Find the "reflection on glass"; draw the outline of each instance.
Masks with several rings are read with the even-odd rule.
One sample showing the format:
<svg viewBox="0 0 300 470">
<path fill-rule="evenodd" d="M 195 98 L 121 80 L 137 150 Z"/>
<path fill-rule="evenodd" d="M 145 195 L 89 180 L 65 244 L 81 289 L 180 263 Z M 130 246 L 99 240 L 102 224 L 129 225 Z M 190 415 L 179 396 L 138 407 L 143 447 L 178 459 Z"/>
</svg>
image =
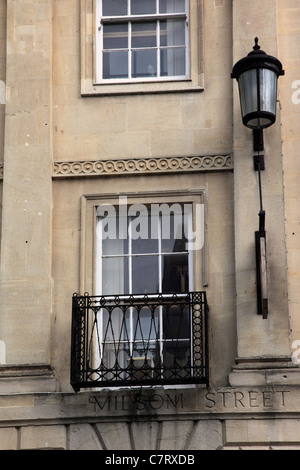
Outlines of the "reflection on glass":
<svg viewBox="0 0 300 470">
<path fill-rule="evenodd" d="M 120 16 L 127 15 L 127 10 L 128 12 L 127 5 L 127 0 L 102 0 L 103 12 L 103 16 Z"/>
<path fill-rule="evenodd" d="M 156 22 L 147 22 L 145 23 L 132 23 L 132 48 L 156 47 Z"/>
<path fill-rule="evenodd" d="M 103 49 L 121 49 L 128 48 L 128 24 L 110 24 L 108 25 L 103 25 Z"/>
<path fill-rule="evenodd" d="M 261 106 L 261 110 L 269 112 L 275 114 L 276 109 L 277 87 L 277 77 L 276 73 L 270 70 L 266 69 L 260 69 L 260 96 L 262 97 Z"/>
<path fill-rule="evenodd" d="M 159 0 L 159 12 L 162 13 L 181 13 L 185 12 L 185 0 Z"/>
<path fill-rule="evenodd" d="M 160 22 L 160 46 L 181 46 L 185 45 L 185 20 L 177 19 L 179 20 L 168 20 Z"/>
<path fill-rule="evenodd" d="M 256 111 L 258 106 L 257 99 L 257 78 L 256 69 L 251 70 L 247 71 L 242 74 L 239 79 L 239 86 L 241 99 L 241 103 L 242 115 L 244 116 L 252 112 Z"/>
<path fill-rule="evenodd" d="M 131 0 L 131 13 L 132 15 L 151 14 L 156 13 L 156 0 L 142 0 L 144 1 L 138 0 Z"/>
</svg>

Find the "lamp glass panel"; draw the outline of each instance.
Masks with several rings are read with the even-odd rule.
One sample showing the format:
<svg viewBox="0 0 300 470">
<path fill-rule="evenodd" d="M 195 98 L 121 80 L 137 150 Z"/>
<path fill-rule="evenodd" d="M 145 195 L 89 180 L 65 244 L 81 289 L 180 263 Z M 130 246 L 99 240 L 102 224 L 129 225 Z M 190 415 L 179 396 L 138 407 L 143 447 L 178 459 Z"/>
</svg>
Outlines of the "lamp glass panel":
<svg viewBox="0 0 300 470">
<path fill-rule="evenodd" d="M 269 112 L 275 115 L 276 111 L 277 87 L 277 77 L 276 73 L 268 69 L 260 69 L 260 102 L 261 110 Z"/>
<path fill-rule="evenodd" d="M 241 106 L 241 111 L 243 117 L 250 113 L 256 112 L 258 110 L 257 93 L 257 73 L 256 69 L 251 69 L 241 74 L 238 81 L 239 85 L 240 100 Z"/>
</svg>

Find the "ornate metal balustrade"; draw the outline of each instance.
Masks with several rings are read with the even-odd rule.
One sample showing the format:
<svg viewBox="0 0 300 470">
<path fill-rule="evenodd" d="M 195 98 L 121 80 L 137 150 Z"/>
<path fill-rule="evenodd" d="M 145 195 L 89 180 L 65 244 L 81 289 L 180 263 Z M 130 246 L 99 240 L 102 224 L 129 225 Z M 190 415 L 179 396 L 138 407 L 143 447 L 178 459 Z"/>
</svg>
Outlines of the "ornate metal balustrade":
<svg viewBox="0 0 300 470">
<path fill-rule="evenodd" d="M 208 309 L 205 291 L 181 294 L 166 294 L 115 296 L 105 296 L 73 295 L 71 365 L 71 383 L 75 391 L 89 387 L 113 387 L 142 385 L 208 383 Z"/>
</svg>

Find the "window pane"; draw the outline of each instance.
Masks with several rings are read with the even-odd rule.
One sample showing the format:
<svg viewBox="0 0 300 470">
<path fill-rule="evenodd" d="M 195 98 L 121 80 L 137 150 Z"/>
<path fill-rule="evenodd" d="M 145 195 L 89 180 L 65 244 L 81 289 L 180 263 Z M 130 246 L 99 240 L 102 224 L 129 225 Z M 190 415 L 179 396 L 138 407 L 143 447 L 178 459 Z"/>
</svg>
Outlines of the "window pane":
<svg viewBox="0 0 300 470">
<path fill-rule="evenodd" d="M 147 294 L 156 293 L 159 291 L 158 278 L 158 256 L 136 256 L 132 258 L 132 294 Z"/>
<path fill-rule="evenodd" d="M 131 13 L 132 15 L 151 14 L 156 13 L 156 0 L 131 0 Z"/>
<path fill-rule="evenodd" d="M 144 340 L 147 344 L 149 340 L 156 340 L 159 336 L 159 311 L 158 307 L 153 313 L 151 307 L 143 307 L 138 311 L 136 308 L 132 309 L 132 312 L 134 340 Z"/>
<path fill-rule="evenodd" d="M 128 263 L 128 257 L 109 257 L 102 259 L 102 295 L 114 295 L 129 294 L 129 286 Z"/>
<path fill-rule="evenodd" d="M 164 308 L 163 322 L 164 330 L 164 338 L 176 339 L 183 339 L 187 340 L 190 336 L 190 310 L 188 306 L 176 305 L 175 304 L 169 308 Z"/>
<path fill-rule="evenodd" d="M 128 28 L 127 24 L 123 25 L 117 25 L 111 24 L 113 25 L 103 25 L 103 49 L 121 49 L 128 48 Z"/>
<path fill-rule="evenodd" d="M 162 277 L 162 292 L 167 293 L 183 293 L 189 291 L 188 266 L 188 253 L 184 254 L 172 254 L 163 256 Z"/>
<path fill-rule="evenodd" d="M 103 79 L 114 78 L 128 78 L 128 51 L 113 51 L 111 52 L 103 52 Z"/>
<path fill-rule="evenodd" d="M 154 221 L 150 216 L 144 216 L 140 215 L 131 221 L 130 232 L 131 241 L 133 254 L 152 253 L 158 253 L 158 227 L 153 225 L 157 224 L 157 220 L 153 217 Z"/>
<path fill-rule="evenodd" d="M 185 12 L 185 0 L 160 0 L 159 3 L 159 12 L 162 13 L 181 13 Z"/>
<path fill-rule="evenodd" d="M 156 22 L 148 22 L 146 23 L 136 23 L 132 24 L 132 48 L 152 47 L 156 47 L 157 42 L 156 37 Z"/>
<path fill-rule="evenodd" d="M 104 216 L 99 216 L 97 226 L 97 238 L 99 243 L 102 243 L 102 256 L 113 255 L 121 255 L 128 254 L 128 245 L 129 241 L 127 221 L 127 217 L 122 217 L 116 212 L 112 212 L 109 216 L 103 208 L 102 210 L 102 206 L 99 206 L 98 211 L 104 212 Z"/>
<path fill-rule="evenodd" d="M 102 0 L 103 10 L 103 16 L 120 16 L 127 15 L 128 10 L 127 9 L 127 0 Z"/>
<path fill-rule="evenodd" d="M 103 256 L 114 255 L 120 255 L 127 254 L 128 252 L 128 240 L 123 240 L 107 238 L 103 240 L 102 245 L 102 254 Z"/>
<path fill-rule="evenodd" d="M 156 77 L 157 75 L 156 54 L 156 50 L 144 50 L 142 49 L 137 51 L 133 51 L 132 58 L 132 78 L 147 77 Z"/>
<path fill-rule="evenodd" d="M 181 252 L 186 251 L 186 239 L 184 233 L 183 215 L 180 211 L 178 214 L 170 214 L 170 216 L 162 218 L 161 230 L 162 238 L 161 243 L 162 249 L 161 247 L 162 252 Z"/>
<path fill-rule="evenodd" d="M 181 46 L 185 45 L 185 20 L 168 20 L 166 21 L 160 21 L 160 46 Z"/>
<path fill-rule="evenodd" d="M 160 62 L 161 66 L 161 76 L 185 76 L 185 49 L 183 46 L 182 48 L 178 48 L 162 49 L 161 52 Z"/>
</svg>

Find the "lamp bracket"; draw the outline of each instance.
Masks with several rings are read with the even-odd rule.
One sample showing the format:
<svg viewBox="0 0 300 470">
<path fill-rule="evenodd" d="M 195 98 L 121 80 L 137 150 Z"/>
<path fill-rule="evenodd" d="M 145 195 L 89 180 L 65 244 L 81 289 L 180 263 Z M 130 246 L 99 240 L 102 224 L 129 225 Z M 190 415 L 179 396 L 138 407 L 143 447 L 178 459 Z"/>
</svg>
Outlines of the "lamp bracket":
<svg viewBox="0 0 300 470">
<path fill-rule="evenodd" d="M 265 168 L 264 155 L 262 154 L 256 154 L 258 155 L 254 155 L 253 158 L 254 171 L 260 171 L 265 170 Z"/>
<path fill-rule="evenodd" d="M 255 234 L 256 258 L 256 270 L 257 292 L 257 310 L 259 315 L 261 315 L 264 320 L 268 317 L 268 293 L 267 270 L 266 247 L 265 217 L 265 211 L 261 210 L 259 213 L 259 230 Z"/>
<path fill-rule="evenodd" d="M 263 130 L 261 129 L 254 129 L 253 132 L 253 151 L 258 153 L 253 156 L 254 162 L 254 170 L 256 171 L 265 170 L 264 155 L 259 153 L 264 151 L 264 147 Z"/>
</svg>

